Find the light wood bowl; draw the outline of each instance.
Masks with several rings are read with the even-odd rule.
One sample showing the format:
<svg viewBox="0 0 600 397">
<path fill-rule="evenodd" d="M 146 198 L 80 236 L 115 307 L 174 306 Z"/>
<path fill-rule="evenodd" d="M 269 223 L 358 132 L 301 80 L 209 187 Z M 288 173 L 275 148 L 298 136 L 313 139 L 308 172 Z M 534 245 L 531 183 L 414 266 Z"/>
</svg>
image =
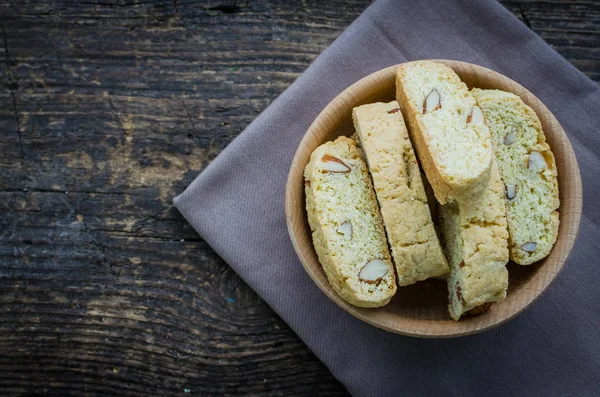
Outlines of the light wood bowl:
<svg viewBox="0 0 600 397">
<path fill-rule="evenodd" d="M 428 280 L 406 287 L 401 287 L 388 305 L 375 309 L 358 308 L 342 300 L 331 287 L 314 251 L 311 234 L 306 215 L 303 172 L 313 150 L 320 145 L 342 135 L 351 136 L 354 132 L 351 115 L 353 107 L 378 101 L 388 102 L 395 99 L 395 72 L 398 65 L 381 70 L 366 77 L 349 87 L 326 106 L 309 128 L 299 146 L 292 163 L 287 183 L 285 208 L 288 230 L 296 252 L 308 274 L 325 294 L 343 309 L 361 320 L 388 331 L 406 335 L 431 338 L 452 337 L 477 333 L 503 323 L 519 314 L 544 292 L 562 268 L 574 244 L 579 227 L 582 208 L 582 189 L 580 173 L 576 158 L 569 140 L 557 120 L 542 102 L 522 86 L 501 74 L 477 65 L 457 61 L 437 60 L 452 68 L 470 88 L 499 89 L 514 93 L 535 110 L 540 119 L 548 142 L 556 158 L 560 192 L 560 226 L 558 239 L 550 255 L 538 263 L 528 266 L 520 266 L 509 262 L 509 286 L 507 298 L 501 302 L 494 304 L 488 312 L 478 316 L 466 317 L 457 322 L 451 320 L 448 313 L 448 294 L 446 282 L 438 280 Z"/>
</svg>

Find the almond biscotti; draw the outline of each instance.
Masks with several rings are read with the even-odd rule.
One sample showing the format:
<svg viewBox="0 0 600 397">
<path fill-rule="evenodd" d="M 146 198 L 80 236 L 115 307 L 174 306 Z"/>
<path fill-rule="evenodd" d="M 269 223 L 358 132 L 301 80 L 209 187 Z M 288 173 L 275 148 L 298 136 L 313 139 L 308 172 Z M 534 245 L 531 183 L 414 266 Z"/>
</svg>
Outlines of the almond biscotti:
<svg viewBox="0 0 600 397">
<path fill-rule="evenodd" d="M 493 148 L 498 162 L 502 179 L 504 183 L 507 208 L 510 259 L 519 264 L 527 265 L 540 260 L 549 254 L 558 236 L 559 218 L 559 197 L 557 171 L 554 156 L 547 143 L 539 119 L 533 110 L 516 95 L 498 90 L 489 90 L 473 89 L 472 93 L 484 113 L 485 119 L 491 130 Z"/>
<path fill-rule="evenodd" d="M 448 279 L 449 299 L 449 311 L 452 318 L 457 321 L 466 312 L 474 313 L 485 311 L 491 302 L 499 301 L 505 298 L 508 285 L 508 273 L 506 266 L 508 259 L 508 235 L 505 211 L 504 192 L 497 165 L 493 161 L 490 181 L 485 191 L 476 199 L 463 203 L 453 202 L 442 206 L 440 210 L 444 244 L 451 271 Z"/>
<path fill-rule="evenodd" d="M 411 137 L 423 168 L 439 202 L 443 204 L 453 200 L 460 201 L 470 200 L 483 192 L 489 182 L 492 154 L 489 130 L 484 121 L 482 113 L 466 86 L 452 69 L 440 63 L 429 61 L 417 61 L 404 64 L 398 68 L 396 82 L 396 96 L 409 126 Z"/>
<path fill-rule="evenodd" d="M 398 285 L 403 286 L 413 284 L 418 281 L 445 274 L 450 270 L 434 227 L 418 165 L 398 103 L 394 101 L 389 103 L 375 103 L 353 108 L 354 125 L 371 174 L 396 269 Z"/>
<path fill-rule="evenodd" d="M 334 290 L 347 302 L 360 307 L 378 307 L 387 304 L 397 290 L 394 271 L 386 239 L 383 223 L 367 168 L 354 141 L 346 137 L 341 137 L 332 142 L 328 142 L 320 146 L 312 153 L 310 161 L 305 169 L 305 188 L 308 219 L 312 232 L 314 246 L 320 262 Z"/>
</svg>

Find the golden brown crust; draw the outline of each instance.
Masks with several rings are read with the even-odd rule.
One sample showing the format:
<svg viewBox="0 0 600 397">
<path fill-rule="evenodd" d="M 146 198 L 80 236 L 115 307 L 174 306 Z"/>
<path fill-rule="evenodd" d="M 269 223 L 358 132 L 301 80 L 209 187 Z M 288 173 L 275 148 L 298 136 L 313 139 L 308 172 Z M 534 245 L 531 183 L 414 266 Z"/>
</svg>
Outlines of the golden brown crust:
<svg viewBox="0 0 600 397">
<path fill-rule="evenodd" d="M 483 314 L 489 311 L 489 310 L 493 304 L 493 302 L 488 302 L 474 308 L 470 310 L 463 315 L 468 316 L 474 316 Z"/>
</svg>

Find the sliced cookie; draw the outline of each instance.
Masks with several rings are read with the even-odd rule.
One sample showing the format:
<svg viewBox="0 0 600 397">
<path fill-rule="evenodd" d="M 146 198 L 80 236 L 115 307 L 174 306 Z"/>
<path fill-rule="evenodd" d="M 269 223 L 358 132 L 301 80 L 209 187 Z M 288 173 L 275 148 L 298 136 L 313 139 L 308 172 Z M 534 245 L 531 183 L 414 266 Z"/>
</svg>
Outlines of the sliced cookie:
<svg viewBox="0 0 600 397">
<path fill-rule="evenodd" d="M 483 194 L 471 201 L 462 203 L 454 202 L 442 206 L 440 210 L 444 244 L 451 271 L 448 279 L 449 299 L 449 311 L 452 318 L 457 321 L 464 313 L 475 314 L 487 311 L 488 303 L 503 300 L 506 296 L 508 284 L 508 273 L 506 266 L 508 259 L 508 236 L 503 187 L 495 161 L 492 165 L 491 180 Z"/>
<path fill-rule="evenodd" d="M 461 201 L 470 200 L 483 192 L 489 182 L 492 152 L 488 128 L 485 124 L 481 111 L 466 86 L 452 69 L 440 63 L 429 61 L 417 61 L 404 64 L 398 68 L 396 82 L 396 96 L 409 127 L 412 140 L 423 168 L 438 200 L 442 205 L 452 200 Z"/>
<path fill-rule="evenodd" d="M 533 110 L 516 95 L 498 90 L 487 90 L 473 89 L 472 93 L 481 108 L 492 135 L 492 143 L 504 185 L 508 220 L 510 258 L 515 262 L 522 265 L 528 265 L 540 260 L 549 254 L 558 236 L 559 218 L 559 196 L 557 172 L 554 156 L 547 143 L 539 119 Z"/>
<path fill-rule="evenodd" d="M 389 103 L 375 103 L 353 108 L 354 125 L 371 174 L 396 269 L 399 286 L 409 285 L 421 280 L 446 274 L 449 268 L 433 224 L 419 167 L 398 103 L 394 101 Z"/>
<path fill-rule="evenodd" d="M 320 262 L 334 290 L 347 302 L 360 307 L 378 307 L 387 304 L 397 289 L 394 271 L 387 243 L 382 219 L 367 168 L 354 141 L 346 137 L 341 137 L 333 142 L 328 142 L 315 149 L 305 170 L 305 188 L 308 219 L 312 231 L 313 243 Z"/>
</svg>

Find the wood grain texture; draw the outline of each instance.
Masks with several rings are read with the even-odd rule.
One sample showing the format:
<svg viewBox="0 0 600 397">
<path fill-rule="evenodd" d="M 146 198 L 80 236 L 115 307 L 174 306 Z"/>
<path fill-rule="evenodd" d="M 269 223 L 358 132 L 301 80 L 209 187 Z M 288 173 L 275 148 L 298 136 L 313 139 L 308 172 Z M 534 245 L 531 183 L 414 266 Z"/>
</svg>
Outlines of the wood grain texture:
<svg viewBox="0 0 600 397">
<path fill-rule="evenodd" d="M 307 395 L 346 395 L 345 390 L 282 321 L 218 257 L 170 205 L 172 197 L 183 190 L 205 166 L 315 59 L 368 5 L 368 0 L 284 2 L 163 0 L 25 1 L 0 1 L 1 44 L 0 49 L 0 283 L 0 394 L 4 396 Z M 598 5 L 593 1 L 511 1 L 504 4 L 586 73 L 598 81 Z"/>
<path fill-rule="evenodd" d="M 286 188 L 285 208 L 288 230 L 296 252 L 309 275 L 326 295 L 347 312 L 368 323 L 388 331 L 406 335 L 430 338 L 454 337 L 473 334 L 495 327 L 518 315 L 543 293 L 562 268 L 574 244 L 579 227 L 582 210 L 582 192 L 581 177 L 576 158 L 568 138 L 559 123 L 545 105 L 521 85 L 498 73 L 480 66 L 458 61 L 439 61 L 452 68 L 469 88 L 499 89 L 516 94 L 537 113 L 549 145 L 555 155 L 560 189 L 560 224 L 558 238 L 550 254 L 532 266 L 520 266 L 509 262 L 509 285 L 506 299 L 495 303 L 489 311 L 477 316 L 465 317 L 455 322 L 448 315 L 448 290 L 445 281 L 431 279 L 399 289 L 388 305 L 374 309 L 362 309 L 346 302 L 334 291 L 318 259 L 312 243 L 312 232 L 307 220 L 304 187 L 305 183 L 304 170 L 313 152 L 317 147 L 342 135 L 350 137 L 355 132 L 352 121 L 352 111 L 354 107 L 374 102 L 389 102 L 396 99 L 396 73 L 398 65 L 386 68 L 367 76 L 346 89 L 330 102 L 312 123 L 299 145 L 291 165 Z"/>
</svg>

